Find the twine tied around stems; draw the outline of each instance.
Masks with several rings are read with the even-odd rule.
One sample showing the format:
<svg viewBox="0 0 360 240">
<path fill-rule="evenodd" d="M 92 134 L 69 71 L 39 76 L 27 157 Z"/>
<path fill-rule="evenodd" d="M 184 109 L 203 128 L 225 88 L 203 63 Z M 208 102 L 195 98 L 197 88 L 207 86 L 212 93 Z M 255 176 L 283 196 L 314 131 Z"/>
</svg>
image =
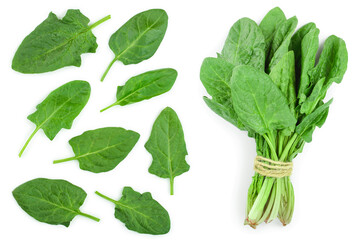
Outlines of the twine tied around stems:
<svg viewBox="0 0 360 240">
<path fill-rule="evenodd" d="M 292 174 L 293 163 L 291 162 L 282 162 L 276 161 L 260 156 L 256 156 L 255 160 L 254 161 L 254 170 L 261 175 L 269 177 L 280 178 L 284 177 L 289 176 Z"/>
</svg>

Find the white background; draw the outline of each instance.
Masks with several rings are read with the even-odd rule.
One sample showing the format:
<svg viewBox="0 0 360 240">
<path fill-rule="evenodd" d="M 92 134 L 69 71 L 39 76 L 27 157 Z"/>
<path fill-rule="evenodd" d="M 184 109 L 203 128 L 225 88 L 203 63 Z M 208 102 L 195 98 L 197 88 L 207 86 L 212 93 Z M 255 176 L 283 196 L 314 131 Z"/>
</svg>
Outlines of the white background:
<svg viewBox="0 0 360 240">
<path fill-rule="evenodd" d="M 173 240 L 194 239 L 292 239 L 358 236 L 357 232 L 360 210 L 359 177 L 359 95 L 359 8 L 356 1 L 320 1 L 308 0 L 288 1 L 249 0 L 226 1 L 168 1 L 134 1 L 76 1 L 72 0 L 48 1 L 8 1 L 2 3 L 0 18 L 1 25 L 0 64 L 1 81 L 0 94 L 1 113 L 0 124 L 1 167 L 0 182 L 0 239 L 7 239 L 106 239 L 169 239 Z M 326 98 L 334 97 L 326 124 L 315 131 L 313 140 L 295 160 L 292 180 L 296 196 L 293 222 L 284 228 L 277 220 L 267 225 L 261 224 L 256 231 L 244 225 L 247 191 L 251 181 L 253 160 L 255 156 L 255 142 L 209 110 L 201 98 L 206 93 L 199 79 L 199 69 L 203 59 L 220 51 L 231 26 L 238 18 L 249 17 L 259 22 L 269 9 L 279 5 L 288 17 L 297 15 L 300 26 L 310 21 L 315 22 L 321 31 L 321 41 L 333 33 L 346 41 L 349 54 L 348 70 L 342 83 L 331 88 Z M 11 69 L 12 57 L 23 38 L 45 19 L 51 10 L 61 18 L 69 8 L 78 8 L 93 22 L 109 14 L 113 18 L 93 30 L 99 46 L 96 54 L 83 54 L 81 67 L 68 67 L 49 73 L 29 75 L 17 73 Z M 81 210 L 101 218 L 99 224 L 78 215 L 68 228 L 40 223 L 29 216 L 17 205 L 10 192 L 20 184 L 37 177 L 65 179 L 82 188 L 89 194 Z M 118 62 L 114 64 L 103 84 L 98 80 L 113 56 L 107 44 L 111 34 L 136 13 L 151 8 L 164 8 L 169 16 L 168 30 L 160 47 L 152 58 L 139 64 L 126 66 Z M 54 165 L 51 160 L 73 156 L 67 140 L 88 130 L 107 126 L 119 126 L 140 132 L 141 138 L 129 156 L 111 172 L 97 174 L 80 170 L 76 161 Z M 189 154 L 187 160 L 191 167 L 189 172 L 175 178 L 175 196 L 169 196 L 169 181 L 147 173 L 152 157 L 143 147 L 149 136 L 153 122 L 162 109 L 170 105 L 178 114 L 184 129 Z M 39 130 L 20 160 L 17 155 L 26 139 L 35 128 L 26 118 L 52 90 L 69 81 L 78 79 L 90 82 L 93 91 L 87 105 L 75 121 L 71 130 L 62 130 L 52 142 Z M 143 235 L 127 230 L 122 223 L 113 217 L 114 205 L 93 194 L 97 190 L 118 200 L 124 186 L 131 186 L 139 192 L 150 191 L 155 199 L 167 209 L 171 218 L 171 230 L 167 235 L 159 236 Z M 178 79 L 170 92 L 150 100 L 123 107 L 117 106 L 100 114 L 99 110 L 115 100 L 116 87 L 123 84 L 129 78 L 145 71 L 171 66 L 179 71 Z"/>
</svg>

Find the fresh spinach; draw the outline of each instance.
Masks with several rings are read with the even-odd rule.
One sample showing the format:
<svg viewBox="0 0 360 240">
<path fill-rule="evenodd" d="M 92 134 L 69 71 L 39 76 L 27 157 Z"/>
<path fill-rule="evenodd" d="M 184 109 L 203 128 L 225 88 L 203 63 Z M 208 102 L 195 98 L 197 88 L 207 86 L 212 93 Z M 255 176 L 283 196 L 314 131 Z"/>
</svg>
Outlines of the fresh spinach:
<svg viewBox="0 0 360 240">
<path fill-rule="evenodd" d="M 12 192 L 15 199 L 21 208 L 28 214 L 37 220 L 46 223 L 54 225 L 63 225 L 68 227 L 75 216 L 80 215 L 89 218 L 98 222 L 98 218 L 82 212 L 79 209 L 83 203 L 87 195 L 85 191 L 79 187 L 74 185 L 67 181 L 63 180 L 57 180 L 42 178 L 38 178 L 27 182 L 19 186 Z"/>
<path fill-rule="evenodd" d="M 175 111 L 169 107 L 167 107 L 158 116 L 153 125 L 150 137 L 145 145 L 146 150 L 152 155 L 153 160 L 151 165 L 149 168 L 149 172 L 162 178 L 170 178 L 170 194 L 174 195 L 174 178 L 188 171 L 190 167 L 185 160 L 185 156 L 188 154 L 186 147 L 183 130 L 179 119 Z"/>
<path fill-rule="evenodd" d="M 169 232 L 170 228 L 170 218 L 168 212 L 155 200 L 154 200 L 149 192 L 146 192 L 142 194 L 133 190 L 131 187 L 124 187 L 121 199 L 117 201 L 110 198 L 98 192 L 96 194 L 105 199 L 115 204 L 115 217 L 125 224 L 128 229 L 136 232 L 141 233 L 156 235 L 165 234 Z"/>
<path fill-rule="evenodd" d="M 130 19 L 113 34 L 110 39 L 109 42 L 110 49 L 114 52 L 115 56 L 108 66 L 101 79 L 103 81 L 111 67 L 116 61 L 120 61 L 125 65 L 136 64 L 148 59 L 154 55 L 163 39 L 167 28 L 168 20 L 167 13 L 161 9 L 152 9 L 137 14 Z"/>
<path fill-rule="evenodd" d="M 242 18 L 235 23 L 230 30 L 222 51 L 220 57 L 235 65 L 250 65 L 260 69 L 264 69 L 265 59 L 265 40 L 261 30 L 253 20 L 246 18 Z"/>
<path fill-rule="evenodd" d="M 69 142 L 75 154 L 75 156 L 63 159 L 53 161 L 54 164 L 78 159 L 80 168 L 84 170 L 96 173 L 105 172 L 109 171 L 115 168 L 120 162 L 126 158 L 137 142 L 140 136 L 138 133 L 118 127 L 108 127 L 87 131 L 80 135 L 69 140 Z"/>
<path fill-rule="evenodd" d="M 119 86 L 117 90 L 116 97 L 116 102 L 105 108 L 100 111 L 102 112 L 114 106 L 119 105 L 123 106 L 134 103 L 154 97 L 163 94 L 171 89 L 177 77 L 177 70 L 169 68 L 165 68 L 146 72 L 131 78 L 126 82 L 124 86 Z"/>
<path fill-rule="evenodd" d="M 317 64 L 316 57 L 319 50 L 319 30 L 314 23 L 308 23 L 295 32 L 298 20 L 295 16 L 287 20 L 281 9 L 277 7 L 270 10 L 258 26 L 250 19 L 242 18 L 233 25 L 225 42 L 222 52 L 215 58 L 206 58 L 203 62 L 200 72 L 200 78 L 207 92 L 212 98 L 204 97 L 206 104 L 217 114 L 234 125 L 239 129 L 247 131 L 249 136 L 255 138 L 257 155 L 274 161 L 285 162 L 291 162 L 303 149 L 305 142 L 311 142 L 314 129 L 323 125 L 328 115 L 331 100 L 326 103 L 323 102 L 327 91 L 333 82 L 340 83 L 346 71 L 348 58 L 345 42 L 336 36 L 331 36 L 326 40 Z M 294 206 L 294 191 L 289 176 L 276 178 L 262 175 L 256 171 L 248 192 L 247 215 L 245 223 L 255 228 L 259 224 L 263 222 L 270 222 L 277 218 L 285 225 L 291 222 Z M 277 168 L 272 165 L 263 165 L 268 169 Z"/>
<path fill-rule="evenodd" d="M 275 130 L 288 128 L 289 127 L 295 127 L 296 120 L 294 116 L 292 115 L 286 99 L 279 89 L 267 74 L 256 69 L 250 66 L 239 66 L 234 69 L 231 81 L 232 97 L 235 110 L 242 123 L 261 135 L 268 134 Z"/>
<path fill-rule="evenodd" d="M 78 10 L 69 9 L 63 19 L 58 19 L 56 15 L 51 12 L 46 20 L 36 27 L 22 42 L 15 54 L 12 63 L 12 68 L 16 71 L 23 73 L 42 73 L 56 70 L 66 66 L 75 66 L 79 67 L 81 64 L 81 59 L 80 55 L 84 53 L 94 53 L 97 48 L 96 38 L 91 31 L 95 27 L 107 20 L 110 19 L 110 15 L 107 16 L 91 25 L 87 25 L 91 21 Z"/>
<path fill-rule="evenodd" d="M 67 83 L 52 91 L 41 103 L 36 106 L 36 111 L 27 117 L 27 118 L 37 126 L 26 142 L 19 154 L 20 158 L 25 149 L 35 134 L 41 129 L 42 129 L 47 137 L 51 140 L 53 140 L 59 131 L 63 128 L 70 129 L 74 120 L 85 106 L 90 96 L 90 91 L 91 91 L 89 83 L 85 81 L 76 80 Z"/>
</svg>

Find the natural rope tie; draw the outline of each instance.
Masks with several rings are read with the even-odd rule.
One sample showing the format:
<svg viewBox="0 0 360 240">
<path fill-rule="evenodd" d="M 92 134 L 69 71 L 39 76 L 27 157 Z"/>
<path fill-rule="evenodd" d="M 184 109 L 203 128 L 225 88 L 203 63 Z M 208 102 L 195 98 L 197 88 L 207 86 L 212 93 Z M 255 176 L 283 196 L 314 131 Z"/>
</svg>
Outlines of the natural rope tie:
<svg viewBox="0 0 360 240">
<path fill-rule="evenodd" d="M 276 161 L 260 156 L 256 156 L 255 160 L 254 161 L 254 170 L 261 175 L 269 177 L 280 178 L 284 177 L 289 176 L 292 174 L 293 163 L 291 162 L 282 162 Z"/>
</svg>

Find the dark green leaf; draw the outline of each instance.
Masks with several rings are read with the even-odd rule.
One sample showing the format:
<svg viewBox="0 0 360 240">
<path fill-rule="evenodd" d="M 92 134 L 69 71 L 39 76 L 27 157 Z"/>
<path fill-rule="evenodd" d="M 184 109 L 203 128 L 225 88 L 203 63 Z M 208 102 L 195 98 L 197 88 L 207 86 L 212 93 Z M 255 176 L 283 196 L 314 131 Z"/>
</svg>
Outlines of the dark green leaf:
<svg viewBox="0 0 360 240">
<path fill-rule="evenodd" d="M 66 66 L 75 66 L 79 67 L 81 64 L 81 59 L 80 55 L 84 53 L 94 53 L 97 47 L 96 38 L 91 31 L 94 27 L 111 18 L 108 16 L 89 26 L 88 23 L 91 21 L 78 10 L 68 10 L 63 19 L 58 19 L 56 15 L 51 12 L 46 20 L 36 27 L 34 31 L 29 34 L 23 41 L 16 52 L 12 62 L 12 68 L 18 72 L 27 73 L 40 73 L 53 71 Z"/>
<path fill-rule="evenodd" d="M 239 121 L 234 109 L 233 108 L 232 104 L 230 102 L 227 104 L 225 103 L 221 104 L 212 99 L 210 99 L 204 96 L 203 98 L 208 107 L 213 111 L 224 119 L 232 124 L 242 130 L 246 130 L 245 129 L 241 122 Z"/>
<path fill-rule="evenodd" d="M 288 51 L 292 35 L 294 32 L 296 28 L 298 21 L 296 17 L 293 17 L 281 23 L 277 29 L 274 36 L 271 46 L 268 59 L 267 61 L 269 64 L 267 71 L 270 72 L 271 70 L 281 59 Z"/>
<path fill-rule="evenodd" d="M 177 70 L 169 68 L 165 68 L 146 72 L 131 78 L 126 82 L 124 86 L 118 87 L 116 97 L 117 98 L 116 102 L 105 108 L 101 110 L 101 112 L 114 106 L 119 105 L 123 106 L 142 101 L 162 94 L 169 91 L 172 87 L 177 77 Z"/>
<path fill-rule="evenodd" d="M 62 128 L 70 129 L 74 120 L 85 106 L 90 96 L 90 91 L 91 91 L 89 83 L 85 81 L 76 80 L 67 83 L 56 89 L 47 96 L 45 100 L 36 106 L 36 111 L 32 114 L 28 116 L 28 119 L 36 125 L 36 128 L 29 138 L 20 152 L 19 156 L 21 156 L 27 145 L 38 130 L 42 129 L 47 137 L 52 140 Z"/>
<path fill-rule="evenodd" d="M 310 77 L 312 84 L 319 80 L 325 77 L 325 85 L 330 81 L 340 83 L 347 69 L 348 55 L 345 43 L 342 39 L 333 35 L 326 39 L 323 50 L 322 50 L 319 61 L 316 67 L 309 72 Z"/>
<path fill-rule="evenodd" d="M 168 233 L 170 229 L 170 218 L 168 212 L 155 200 L 154 200 L 149 192 L 146 192 L 142 194 L 133 190 L 131 187 L 124 187 L 121 199 L 118 202 L 98 192 L 96 194 L 111 202 L 115 204 L 115 217 L 125 224 L 128 229 L 141 233 L 157 235 L 164 234 Z"/>
<path fill-rule="evenodd" d="M 304 91 L 307 97 L 303 102 L 303 104 L 301 107 L 301 112 L 308 114 L 316 107 L 319 102 L 325 98 L 327 90 L 329 89 L 333 82 L 340 83 L 345 73 L 347 66 L 348 57 L 345 42 L 341 39 L 335 36 L 330 36 L 325 42 L 323 50 L 320 56 L 319 62 L 316 67 L 309 71 L 310 78 L 307 77 L 306 81 L 303 82 L 310 81 L 307 87 Z"/>
<path fill-rule="evenodd" d="M 173 188 L 174 178 L 188 171 L 190 167 L 185 160 L 187 153 L 183 130 L 179 119 L 175 111 L 169 107 L 166 107 L 160 114 L 154 122 L 149 140 L 146 142 L 145 147 L 152 156 L 153 160 L 151 165 L 149 168 L 149 172 L 163 178 L 170 178 L 170 193 L 173 194 Z"/>
<path fill-rule="evenodd" d="M 268 133 L 273 130 L 289 128 L 294 127 L 296 120 L 291 112 L 285 97 L 273 82 L 269 76 L 263 72 L 249 66 L 238 66 L 234 68 L 231 80 L 231 88 L 234 107 L 237 114 L 242 123 L 249 128 L 262 135 Z"/>
<path fill-rule="evenodd" d="M 296 51 L 300 51 L 300 55 L 297 60 L 296 65 L 297 72 L 298 76 L 298 93 L 299 103 L 304 102 L 309 93 L 309 89 L 310 81 L 308 72 L 315 67 L 315 62 L 316 56 L 319 46 L 319 29 L 315 28 L 307 33 L 303 38 L 301 42 L 301 49 Z"/>
<path fill-rule="evenodd" d="M 56 225 L 60 224 L 68 227 L 73 218 L 77 215 L 81 215 L 96 221 L 99 221 L 99 219 L 90 215 L 81 212 L 79 209 L 83 203 L 87 195 L 85 191 L 79 187 L 74 185 L 67 181 L 63 180 L 55 180 L 42 178 L 38 178 L 27 182 L 19 186 L 12 192 L 15 199 L 21 208 L 32 217 L 41 222 Z"/>
<path fill-rule="evenodd" d="M 54 163 L 59 163 L 74 160 L 78 160 L 81 169 L 96 173 L 109 171 L 115 168 L 130 152 L 137 142 L 140 136 L 138 133 L 118 127 L 108 127 L 87 131 L 80 135 L 71 139 L 69 142 L 76 156 L 68 158 L 54 161 Z"/>
<path fill-rule="evenodd" d="M 201 67 L 200 74 L 200 78 L 204 86 L 208 93 L 212 96 L 214 100 L 220 103 L 227 102 L 231 97 L 230 81 L 234 65 L 220 58 L 206 58 L 203 62 Z"/>
<path fill-rule="evenodd" d="M 312 134 L 316 127 L 317 126 L 320 128 L 324 123 L 326 119 L 329 110 L 329 106 L 332 102 L 332 98 L 331 100 L 324 104 L 318 107 L 310 114 L 303 119 L 300 124 L 296 126 L 296 133 L 301 136 L 302 139 L 307 142 L 311 142 L 312 140 Z"/>
<path fill-rule="evenodd" d="M 265 42 L 264 37 L 261 30 L 253 20 L 246 18 L 242 18 L 235 23 L 230 30 L 221 54 L 222 58 L 235 65 L 248 65 L 253 66 L 259 69 L 264 69 L 265 59 Z"/>
<path fill-rule="evenodd" d="M 302 42 L 304 38 L 311 30 L 316 29 L 316 27 L 315 23 L 309 22 L 311 23 L 306 24 L 297 30 L 293 36 L 292 35 L 291 41 L 288 49 L 293 51 L 295 55 L 295 62 L 296 68 L 297 78 L 300 78 L 301 69 L 302 49 Z M 307 47 L 306 49 L 305 56 L 307 55 L 307 51 L 312 48 L 308 49 L 308 45 Z"/>
<path fill-rule="evenodd" d="M 300 113 L 308 115 L 309 114 L 314 110 L 318 103 L 322 98 L 323 91 L 324 87 L 325 78 L 322 78 L 317 82 L 312 90 L 311 94 L 307 97 L 305 101 L 301 104 Z M 327 88 L 325 91 L 326 92 Z"/>
<path fill-rule="evenodd" d="M 116 31 L 111 37 L 109 41 L 109 45 L 115 56 L 102 77 L 101 81 L 103 81 L 107 73 L 113 64 L 117 60 L 121 61 L 125 65 L 136 64 L 150 58 L 154 55 L 163 39 L 167 28 L 168 20 L 167 13 L 161 9 L 152 9 L 140 13 L 134 16 Z"/>
<path fill-rule="evenodd" d="M 279 25 L 286 20 L 285 14 L 283 12 L 279 7 L 275 7 L 268 12 L 259 25 L 260 29 L 261 29 L 265 39 L 265 52 L 266 56 L 264 57 L 267 57 L 269 50 L 273 40 L 274 35 Z"/>
<path fill-rule="evenodd" d="M 287 98 L 290 109 L 293 114 L 295 113 L 296 94 L 295 91 L 295 61 L 294 54 L 291 50 L 290 52 L 286 53 L 283 57 L 273 68 L 270 74 L 269 75 L 272 80 L 285 96 Z"/>
</svg>

